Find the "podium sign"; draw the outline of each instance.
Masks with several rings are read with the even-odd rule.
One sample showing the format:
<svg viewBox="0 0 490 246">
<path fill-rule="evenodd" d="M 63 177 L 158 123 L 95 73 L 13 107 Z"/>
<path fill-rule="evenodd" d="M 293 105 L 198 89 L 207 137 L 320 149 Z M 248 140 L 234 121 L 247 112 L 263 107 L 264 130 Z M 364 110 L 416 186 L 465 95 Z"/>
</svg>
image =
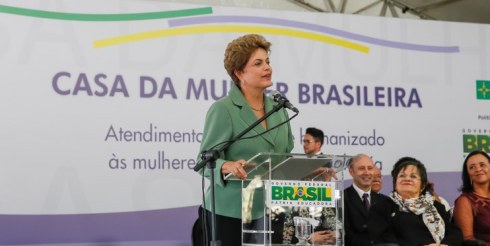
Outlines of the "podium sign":
<svg viewBox="0 0 490 246">
<path fill-rule="evenodd" d="M 351 156 L 341 155 L 332 155 L 310 156 L 299 154 L 260 153 L 248 160 L 244 167 L 247 172 L 247 179 L 242 182 L 242 245 L 304 245 L 313 243 L 317 245 L 343 245 L 343 216 L 342 212 L 343 202 L 343 171 L 347 166 Z M 315 235 L 319 231 L 328 231 L 336 239 L 327 244 L 314 243 Z M 236 177 L 229 175 L 224 178 L 230 180 L 236 180 Z"/>
<path fill-rule="evenodd" d="M 335 192 L 333 192 L 335 188 L 335 182 L 300 181 L 280 180 L 269 180 L 265 181 L 266 187 L 270 187 L 268 190 L 266 203 L 268 207 L 273 206 L 289 206 L 296 207 L 300 206 L 317 207 L 335 207 Z"/>
</svg>

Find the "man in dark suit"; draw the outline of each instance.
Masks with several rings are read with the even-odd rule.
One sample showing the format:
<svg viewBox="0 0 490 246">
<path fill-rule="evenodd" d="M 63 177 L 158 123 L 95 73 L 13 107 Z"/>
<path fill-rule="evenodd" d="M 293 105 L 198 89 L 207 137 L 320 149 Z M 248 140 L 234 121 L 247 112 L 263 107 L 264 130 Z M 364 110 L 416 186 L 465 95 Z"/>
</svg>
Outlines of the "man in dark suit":
<svg viewBox="0 0 490 246">
<path fill-rule="evenodd" d="M 369 237 L 367 225 L 368 221 L 369 207 L 384 199 L 389 199 L 387 196 L 371 191 L 371 183 L 373 178 L 374 164 L 371 158 L 364 154 L 358 154 L 352 158 L 349 167 L 349 172 L 353 179 L 353 184 L 344 190 L 344 215 L 345 245 L 348 246 L 362 246 L 371 245 L 372 243 Z"/>
</svg>

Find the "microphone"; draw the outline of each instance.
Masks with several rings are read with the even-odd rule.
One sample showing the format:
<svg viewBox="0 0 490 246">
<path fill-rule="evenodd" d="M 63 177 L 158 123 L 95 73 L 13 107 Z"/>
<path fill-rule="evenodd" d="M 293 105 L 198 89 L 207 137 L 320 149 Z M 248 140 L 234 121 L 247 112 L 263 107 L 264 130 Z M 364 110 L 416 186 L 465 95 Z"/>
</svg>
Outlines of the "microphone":
<svg viewBox="0 0 490 246">
<path fill-rule="evenodd" d="M 299 110 L 293 105 L 290 102 L 287 98 L 282 96 L 279 91 L 274 90 L 270 92 L 270 96 L 272 97 L 274 101 L 280 104 L 296 113 L 299 113 Z"/>
</svg>

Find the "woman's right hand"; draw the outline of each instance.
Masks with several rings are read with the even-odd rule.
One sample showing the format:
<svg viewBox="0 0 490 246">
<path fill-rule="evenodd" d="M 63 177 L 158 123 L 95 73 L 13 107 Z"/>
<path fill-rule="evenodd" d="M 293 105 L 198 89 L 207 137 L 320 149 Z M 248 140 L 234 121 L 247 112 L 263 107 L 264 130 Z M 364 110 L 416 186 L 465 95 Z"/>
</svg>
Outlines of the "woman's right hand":
<svg viewBox="0 0 490 246">
<path fill-rule="evenodd" d="M 310 238 L 309 243 L 313 243 L 314 245 L 318 244 L 322 245 L 331 244 L 335 244 L 336 240 L 335 233 L 334 231 L 326 230 L 322 231 L 318 231 L 314 232 L 310 235 Z"/>
<path fill-rule="evenodd" d="M 233 161 L 229 161 L 224 163 L 221 168 L 221 173 L 225 175 L 229 173 L 230 173 L 239 179 L 244 180 L 247 176 L 247 174 L 243 167 L 245 165 L 246 161 L 242 159 L 241 160 Z"/>
</svg>

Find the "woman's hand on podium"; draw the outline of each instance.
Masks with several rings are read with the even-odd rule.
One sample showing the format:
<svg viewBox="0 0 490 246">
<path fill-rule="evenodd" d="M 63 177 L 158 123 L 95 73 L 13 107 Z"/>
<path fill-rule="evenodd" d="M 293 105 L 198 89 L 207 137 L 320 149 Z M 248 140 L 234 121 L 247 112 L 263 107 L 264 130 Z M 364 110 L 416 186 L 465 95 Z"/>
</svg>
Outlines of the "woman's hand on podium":
<svg viewBox="0 0 490 246">
<path fill-rule="evenodd" d="M 231 174 L 239 179 L 244 180 L 247 176 L 247 174 L 244 168 L 242 167 L 245 165 L 246 161 L 242 159 L 241 160 L 233 161 L 229 161 L 224 163 L 221 168 L 221 173 L 224 175 L 231 173 Z"/>
<path fill-rule="evenodd" d="M 322 181 L 331 182 L 333 177 L 334 181 L 338 179 L 336 173 L 334 169 L 326 167 L 319 167 L 306 176 L 303 180 L 319 180 L 320 176 Z"/>
<path fill-rule="evenodd" d="M 311 235 L 308 241 L 310 244 L 319 245 L 329 245 L 334 244 L 336 243 L 336 239 L 335 232 L 333 231 L 327 230 L 323 230 L 325 231 L 317 231 L 311 234 Z"/>
</svg>

